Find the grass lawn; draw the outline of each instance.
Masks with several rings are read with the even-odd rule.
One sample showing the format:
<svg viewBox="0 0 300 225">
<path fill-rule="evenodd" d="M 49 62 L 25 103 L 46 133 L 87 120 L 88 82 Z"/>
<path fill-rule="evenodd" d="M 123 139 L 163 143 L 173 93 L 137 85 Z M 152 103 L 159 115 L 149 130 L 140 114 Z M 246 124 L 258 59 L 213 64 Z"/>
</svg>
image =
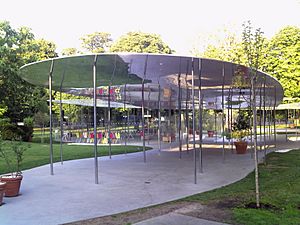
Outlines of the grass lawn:
<svg viewBox="0 0 300 225">
<path fill-rule="evenodd" d="M 21 166 L 22 170 L 44 165 L 49 163 L 49 153 L 50 149 L 49 144 L 30 143 L 29 146 L 30 146 L 24 153 L 24 159 Z M 80 145 L 82 146 L 69 145 L 63 144 L 63 157 L 65 161 L 69 160 L 94 157 L 94 151 L 93 146 L 86 146 Z M 113 155 L 126 153 L 125 152 L 129 153 L 142 151 L 142 147 L 136 146 L 112 146 L 112 153 Z M 53 144 L 54 162 L 60 161 L 60 144 Z M 109 146 L 98 146 L 98 150 L 99 156 L 104 156 L 109 154 Z M 0 174 L 8 173 L 9 172 L 3 158 L 0 158 Z M 24 145 L 28 145 L 28 143 L 23 143 Z M 5 144 L 9 146 L 9 142 Z M 146 150 L 151 149 L 146 147 Z"/>
<path fill-rule="evenodd" d="M 255 196 L 254 173 L 250 173 L 247 177 L 233 184 L 211 191 L 191 196 L 182 200 L 185 201 L 200 202 L 204 204 L 209 204 L 213 203 L 224 206 L 232 212 L 232 221 L 227 221 L 235 224 L 256 225 L 300 225 L 300 150 L 294 150 L 287 153 L 272 153 L 267 156 L 267 165 L 260 165 L 259 169 L 261 201 L 265 207 L 257 209 L 246 206 L 255 202 Z"/>
</svg>

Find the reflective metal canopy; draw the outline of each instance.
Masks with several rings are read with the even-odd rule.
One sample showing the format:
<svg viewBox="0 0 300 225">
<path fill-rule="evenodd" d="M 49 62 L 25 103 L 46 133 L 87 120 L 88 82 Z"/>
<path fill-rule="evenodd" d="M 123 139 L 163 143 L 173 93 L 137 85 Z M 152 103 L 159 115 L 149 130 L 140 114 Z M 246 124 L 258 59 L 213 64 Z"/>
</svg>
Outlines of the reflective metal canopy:
<svg viewBox="0 0 300 225">
<path fill-rule="evenodd" d="M 33 63 L 21 67 L 21 77 L 30 83 L 48 88 L 49 82 L 48 78 L 52 60 L 54 64 L 52 79 L 52 86 L 54 90 L 62 91 L 76 95 L 93 96 L 93 65 L 96 55 L 96 76 L 97 98 L 107 101 L 110 95 L 110 101 L 123 103 L 140 106 L 142 99 L 142 90 L 144 93 L 145 107 L 152 108 L 158 108 L 159 96 L 162 107 L 177 108 L 179 101 L 188 102 L 187 106 L 191 107 L 191 96 L 192 82 L 196 91 L 201 90 L 201 95 L 205 107 L 219 109 L 229 106 L 236 107 L 248 107 L 249 103 L 250 89 L 250 68 L 232 63 L 209 59 L 170 55 L 119 53 L 121 54 L 99 54 L 65 57 L 61 57 Z M 257 103 L 265 101 L 267 106 L 272 106 L 277 105 L 282 101 L 283 95 L 283 91 L 282 87 L 278 81 L 269 75 L 262 72 L 257 72 L 256 87 Z M 186 104 L 182 104 L 182 109 Z M 198 93 L 195 100 L 197 101 Z"/>
</svg>

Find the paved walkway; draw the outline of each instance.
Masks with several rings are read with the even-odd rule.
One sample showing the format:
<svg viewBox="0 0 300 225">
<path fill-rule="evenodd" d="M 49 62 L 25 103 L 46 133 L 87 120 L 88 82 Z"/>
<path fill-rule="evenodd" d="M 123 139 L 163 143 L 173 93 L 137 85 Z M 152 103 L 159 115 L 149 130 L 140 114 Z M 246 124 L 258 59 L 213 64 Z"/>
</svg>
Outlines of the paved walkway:
<svg viewBox="0 0 300 225">
<path fill-rule="evenodd" d="M 193 217 L 179 214 L 175 213 L 170 213 L 165 215 L 157 217 L 156 217 L 143 221 L 133 224 L 136 225 L 226 225 L 225 223 L 221 223 L 213 221 L 210 221 Z"/>
<path fill-rule="evenodd" d="M 147 152 L 147 163 L 143 163 L 143 153 L 113 156 L 111 160 L 107 157 L 99 158 L 99 165 L 100 185 L 94 184 L 94 159 L 87 159 L 67 161 L 62 165 L 58 163 L 54 165 L 55 176 L 49 175 L 49 166 L 44 166 L 25 171 L 20 196 L 15 198 L 4 198 L 5 204 L 0 207 L 0 225 L 42 225 L 59 224 L 118 213 L 173 200 L 226 185 L 239 180 L 253 170 L 253 161 L 249 153 L 244 155 L 232 154 L 231 150 L 226 150 L 224 162 L 222 155 L 222 151 L 218 149 L 205 149 L 203 153 L 204 173 L 197 173 L 198 184 L 194 184 L 193 165 L 193 152 L 183 152 L 181 160 L 176 149 L 168 147 L 165 151 L 152 150 Z M 278 148 L 284 148 L 293 143 L 288 141 Z M 260 152 L 260 157 L 264 156 Z"/>
</svg>

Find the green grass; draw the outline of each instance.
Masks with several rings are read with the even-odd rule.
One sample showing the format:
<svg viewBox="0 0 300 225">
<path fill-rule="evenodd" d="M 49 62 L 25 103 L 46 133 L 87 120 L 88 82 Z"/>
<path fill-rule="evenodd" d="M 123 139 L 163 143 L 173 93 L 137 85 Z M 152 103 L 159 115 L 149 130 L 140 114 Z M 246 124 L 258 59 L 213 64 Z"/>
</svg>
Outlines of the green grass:
<svg viewBox="0 0 300 225">
<path fill-rule="evenodd" d="M 260 165 L 259 170 L 261 201 L 262 203 L 271 205 L 275 208 L 267 209 L 251 209 L 244 206 L 255 201 L 255 193 L 254 172 L 250 173 L 247 177 L 235 183 L 218 189 L 188 197 L 183 200 L 196 201 L 206 204 L 213 202 L 227 202 L 234 201 L 233 205 L 229 207 L 233 214 L 233 222 L 238 224 L 253 225 L 294 225 L 300 225 L 300 150 L 294 150 L 287 153 L 272 153 L 267 156 L 267 165 Z"/>
<path fill-rule="evenodd" d="M 22 170 L 28 169 L 47 164 L 49 163 L 49 153 L 50 149 L 49 144 L 29 143 L 30 147 L 24 153 L 24 159 L 21 166 Z M 65 161 L 69 160 L 94 157 L 94 151 L 93 146 L 86 146 L 80 145 L 82 146 L 69 145 L 63 144 L 63 157 Z M 142 147 L 138 146 L 112 146 L 112 153 L 113 155 L 126 153 L 125 152 L 129 153 L 142 151 Z M 54 157 L 54 161 L 56 162 L 60 161 L 60 144 L 54 144 L 53 147 Z M 109 146 L 98 146 L 98 152 L 99 156 L 104 156 L 109 155 Z M 0 158 L 0 174 L 8 173 L 9 171 L 5 163 L 3 158 Z M 146 147 L 146 150 L 152 149 L 147 147 Z M 24 145 L 28 145 L 28 143 L 24 143 Z M 7 142 L 6 145 L 10 145 Z"/>
</svg>

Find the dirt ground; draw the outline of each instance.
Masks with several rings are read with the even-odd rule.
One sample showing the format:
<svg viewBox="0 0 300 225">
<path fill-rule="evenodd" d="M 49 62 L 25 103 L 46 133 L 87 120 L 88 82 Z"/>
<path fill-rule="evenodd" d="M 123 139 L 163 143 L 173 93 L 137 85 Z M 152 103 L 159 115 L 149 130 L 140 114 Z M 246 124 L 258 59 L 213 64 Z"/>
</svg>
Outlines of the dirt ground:
<svg viewBox="0 0 300 225">
<path fill-rule="evenodd" d="M 236 206 L 237 202 L 234 200 L 226 200 L 226 202 L 212 202 L 206 205 L 195 202 L 181 201 L 177 201 L 163 204 L 156 206 L 150 207 L 134 210 L 127 212 L 113 215 L 101 217 L 80 221 L 69 223 L 66 224 L 70 225 L 124 225 L 136 223 L 150 218 L 155 217 L 173 212 L 176 213 L 190 216 L 205 219 L 214 221 L 232 223 L 232 216 L 230 208 Z"/>
</svg>

